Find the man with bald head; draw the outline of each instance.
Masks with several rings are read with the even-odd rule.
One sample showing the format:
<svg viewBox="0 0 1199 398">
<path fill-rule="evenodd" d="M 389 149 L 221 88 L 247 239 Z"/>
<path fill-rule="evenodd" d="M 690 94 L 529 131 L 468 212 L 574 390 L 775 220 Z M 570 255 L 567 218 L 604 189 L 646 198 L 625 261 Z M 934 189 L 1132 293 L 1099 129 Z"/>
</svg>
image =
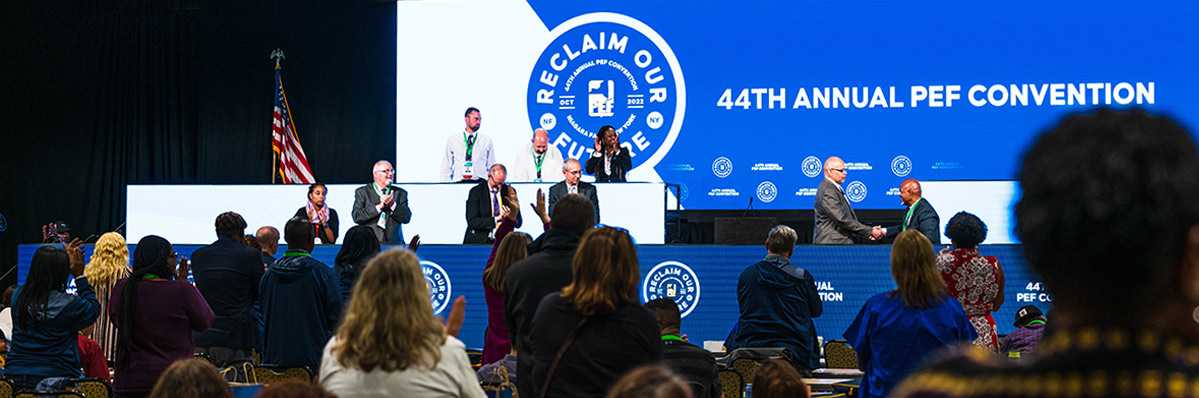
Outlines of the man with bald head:
<svg viewBox="0 0 1199 398">
<path fill-rule="evenodd" d="M 386 245 L 399 244 L 405 244 L 401 225 L 410 222 L 412 213 L 409 208 L 406 190 L 391 184 L 394 176 L 394 170 L 390 162 L 381 159 L 373 167 L 373 183 L 355 189 L 355 198 L 352 210 L 352 217 L 356 224 L 370 226 L 381 243 Z"/>
<path fill-rule="evenodd" d="M 562 168 L 563 159 L 559 149 L 549 144 L 548 132 L 542 128 L 534 131 L 531 143 L 518 152 L 512 168 L 508 171 L 508 182 L 557 182 L 563 180 L 563 175 L 557 171 Z"/>
<path fill-rule="evenodd" d="M 908 207 L 902 224 L 883 228 L 886 237 L 895 237 L 901 232 L 910 229 L 915 229 L 922 233 L 935 245 L 941 244 L 940 237 L 940 224 L 939 217 L 931 204 L 923 198 L 920 183 L 914 179 L 906 179 L 901 184 L 900 191 L 901 203 Z"/>
<path fill-rule="evenodd" d="M 280 235 L 278 230 L 271 226 L 262 226 L 256 232 L 255 237 L 261 248 L 260 256 L 262 257 L 264 264 L 269 266 L 277 259 L 273 257 L 277 252 Z"/>
<path fill-rule="evenodd" d="M 819 185 L 814 205 L 815 213 L 815 228 L 813 241 L 817 244 L 852 244 L 855 233 L 859 238 L 868 237 L 875 239 L 883 237 L 884 233 L 880 227 L 872 227 L 862 224 L 858 219 L 849 202 L 841 185 L 847 177 L 847 170 L 843 161 L 837 157 L 831 157 L 824 161 L 824 178 Z"/>
</svg>

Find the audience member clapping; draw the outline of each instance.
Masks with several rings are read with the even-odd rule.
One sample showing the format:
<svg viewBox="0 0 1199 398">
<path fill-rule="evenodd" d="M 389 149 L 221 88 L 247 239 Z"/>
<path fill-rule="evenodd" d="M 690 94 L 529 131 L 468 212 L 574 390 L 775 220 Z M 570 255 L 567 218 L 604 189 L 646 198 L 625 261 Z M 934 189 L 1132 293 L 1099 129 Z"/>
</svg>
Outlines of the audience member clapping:
<svg viewBox="0 0 1199 398">
<path fill-rule="evenodd" d="M 233 394 L 227 381 L 219 374 L 217 369 L 208 361 L 197 358 L 179 360 L 170 365 L 162 374 L 149 395 L 149 398 L 232 398 Z"/>
<path fill-rule="evenodd" d="M 85 276 L 92 285 L 97 295 L 97 299 L 101 306 L 101 313 L 88 337 L 100 345 L 106 358 L 115 358 L 116 342 L 116 328 L 110 321 L 108 313 L 108 303 L 111 298 L 113 287 L 118 280 L 128 277 L 129 273 L 129 254 L 126 241 L 123 236 L 115 232 L 109 232 L 101 235 L 97 241 L 91 258 L 85 269 Z"/>
<path fill-rule="evenodd" d="M 950 219 L 946 227 L 945 233 L 952 241 L 952 248 L 946 247 L 937 258 L 937 264 L 950 295 L 962 303 L 964 311 L 974 326 L 977 334 L 974 344 L 994 352 L 998 351 L 999 346 L 997 328 L 991 313 L 998 310 L 1004 301 L 1004 274 L 997 258 L 992 256 L 985 256 L 979 253 L 978 246 L 986 237 L 987 229 L 981 219 L 971 213 L 959 212 Z"/>
<path fill-rule="evenodd" d="M 635 369 L 627 374 L 616 383 L 607 394 L 605 398 L 690 398 L 694 397 L 685 382 L 665 367 L 658 365 L 647 365 Z"/>
<path fill-rule="evenodd" d="M 359 225 L 349 229 L 341 247 L 334 260 L 334 267 L 339 278 L 339 287 L 344 303 L 348 302 L 352 294 L 353 288 L 359 276 L 370 260 L 380 252 L 380 245 L 371 226 Z"/>
<path fill-rule="evenodd" d="M 343 305 L 339 279 L 334 270 L 312 257 L 310 253 L 313 247 L 312 229 L 308 222 L 294 217 L 284 226 L 284 236 L 288 244 L 288 249 L 281 258 L 270 265 L 268 271 L 262 278 L 258 287 L 265 328 L 265 342 L 261 363 L 282 366 L 303 366 L 314 370 L 320 363 L 321 349 L 336 330 Z"/>
<path fill-rule="evenodd" d="M 521 208 L 515 190 L 510 190 L 504 201 L 510 205 L 510 210 L 495 232 L 495 240 L 483 273 L 483 285 L 488 314 L 488 325 L 485 332 L 482 356 L 483 363 L 488 364 L 504 359 L 512 350 L 510 335 L 504 314 L 503 293 L 508 271 L 511 265 L 528 256 L 527 246 L 532 240 L 529 235 L 521 232 L 512 233 L 516 227 Z M 548 228 L 548 223 L 544 223 L 542 228 Z M 537 195 L 541 200 L 540 190 Z"/>
<path fill-rule="evenodd" d="M 226 212 L 217 216 L 214 224 L 218 239 L 214 243 L 194 251 L 192 257 L 192 275 L 195 285 L 217 317 L 209 331 L 193 335 L 197 353 L 204 355 L 217 366 L 224 367 L 253 361 L 253 349 L 260 348 L 261 343 L 259 323 L 254 310 L 255 303 L 258 298 L 258 286 L 264 272 L 263 259 L 257 251 L 244 245 L 242 238 L 247 224 L 241 216 L 234 212 Z"/>
<path fill-rule="evenodd" d="M 336 211 L 329 206 L 326 201 L 328 190 L 324 183 L 314 183 L 309 186 L 308 193 L 308 200 L 305 206 L 297 210 L 294 217 L 307 220 L 313 229 L 314 243 L 317 239 L 324 244 L 332 244 L 336 242 L 339 232 L 339 219 Z"/>
<path fill-rule="evenodd" d="M 354 289 L 343 323 L 324 349 L 319 375 L 322 386 L 342 398 L 396 396 L 484 397 L 483 392 L 476 380 L 466 355 L 464 344 L 453 336 L 447 336 L 446 329 L 434 315 L 424 276 L 416 255 L 410 251 L 393 249 L 383 252 L 368 264 Z"/>
</svg>

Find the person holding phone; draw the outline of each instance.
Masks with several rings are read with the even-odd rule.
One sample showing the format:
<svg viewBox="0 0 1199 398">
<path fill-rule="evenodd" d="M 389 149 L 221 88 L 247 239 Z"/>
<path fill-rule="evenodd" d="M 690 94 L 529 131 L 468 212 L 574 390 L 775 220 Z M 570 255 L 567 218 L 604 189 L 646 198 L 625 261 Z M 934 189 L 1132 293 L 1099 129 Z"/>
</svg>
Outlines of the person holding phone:
<svg viewBox="0 0 1199 398">
<path fill-rule="evenodd" d="M 626 182 L 626 174 L 632 168 L 629 150 L 620 146 L 618 134 L 613 126 L 607 125 L 601 127 L 596 136 L 595 147 L 591 157 L 586 161 L 585 168 L 587 173 L 595 176 L 596 182 Z"/>
<path fill-rule="evenodd" d="M 491 166 L 488 171 L 487 180 L 477 185 L 470 190 L 466 203 L 466 212 L 467 228 L 464 235 L 463 244 L 489 244 L 494 242 L 496 228 L 509 213 L 512 204 L 504 199 L 510 194 L 512 188 L 505 183 L 507 174 L 505 166 L 497 163 Z M 516 228 L 520 228 L 523 222 L 522 217 L 518 214 L 516 220 Z"/>
</svg>

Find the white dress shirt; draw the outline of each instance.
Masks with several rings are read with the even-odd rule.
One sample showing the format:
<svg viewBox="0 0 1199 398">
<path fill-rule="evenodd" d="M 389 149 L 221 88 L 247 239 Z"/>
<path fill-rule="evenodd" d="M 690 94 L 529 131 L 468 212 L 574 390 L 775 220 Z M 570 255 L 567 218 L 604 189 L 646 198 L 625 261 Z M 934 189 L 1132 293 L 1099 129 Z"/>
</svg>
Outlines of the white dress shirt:
<svg viewBox="0 0 1199 398">
<path fill-rule="evenodd" d="M 535 158 L 536 154 L 533 151 L 533 145 L 531 142 L 518 152 L 513 165 L 509 168 L 507 177 L 509 182 L 534 182 L 537 177 L 537 170 Z M 547 151 L 543 156 L 541 168 L 541 181 L 555 183 L 564 180 L 564 175 L 562 171 L 564 160 L 559 149 L 553 145 L 549 145 Z"/>
<path fill-rule="evenodd" d="M 443 161 L 439 175 L 440 182 L 452 182 L 462 180 L 465 167 L 467 146 L 464 137 L 475 136 L 472 152 L 471 179 L 485 179 L 490 166 L 496 163 L 496 157 L 491 139 L 487 136 L 480 133 L 468 134 L 464 131 L 450 136 L 447 140 Z"/>
</svg>

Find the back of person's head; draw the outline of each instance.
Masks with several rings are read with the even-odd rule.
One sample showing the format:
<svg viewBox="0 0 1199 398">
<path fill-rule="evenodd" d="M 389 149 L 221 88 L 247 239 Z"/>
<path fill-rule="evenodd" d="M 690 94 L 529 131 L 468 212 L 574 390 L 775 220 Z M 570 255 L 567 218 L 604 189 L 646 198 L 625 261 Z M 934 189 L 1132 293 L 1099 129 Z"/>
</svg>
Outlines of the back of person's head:
<svg viewBox="0 0 1199 398">
<path fill-rule="evenodd" d="M 244 244 L 248 247 L 254 248 L 256 250 L 261 251 L 262 247 L 258 241 L 255 235 L 244 235 L 242 240 Z"/>
<path fill-rule="evenodd" d="M 636 289 L 640 276 L 635 248 L 630 237 L 626 231 L 610 227 L 603 227 L 588 230 L 583 236 L 572 262 L 572 283 L 561 290 L 565 299 L 583 314 L 587 316 L 615 311 L 619 304 L 636 301 L 638 297 Z"/>
<path fill-rule="evenodd" d="M 150 394 L 148 398 L 231 398 L 233 395 L 228 383 L 218 372 L 216 368 L 206 360 L 195 358 L 176 360 L 162 373 Z"/>
<path fill-rule="evenodd" d="M 440 359 L 441 347 L 446 339 L 443 325 L 434 316 L 426 282 L 417 256 L 409 250 L 391 249 L 381 253 L 369 262 L 356 283 L 341 326 L 336 333 L 337 342 L 330 351 L 341 365 L 368 372 L 377 368 L 387 372 L 403 370 L 415 365 L 433 368 Z"/>
<path fill-rule="evenodd" d="M 215 222 L 215 228 L 217 236 L 225 236 L 240 240 L 247 225 L 243 217 L 236 212 L 228 211 L 218 215 Z"/>
<path fill-rule="evenodd" d="M 568 194 L 556 203 L 553 214 L 551 214 L 551 221 L 554 229 L 562 229 L 576 232 L 581 234 L 591 228 L 595 225 L 595 215 L 593 205 L 589 199 L 579 194 Z"/>
<path fill-rule="evenodd" d="M 298 249 L 311 250 L 314 243 L 314 231 L 311 224 L 306 218 L 295 217 L 288 220 L 284 227 L 284 237 L 288 245 L 289 249 Z"/>
<path fill-rule="evenodd" d="M 491 267 L 484 271 L 483 278 L 483 283 L 497 291 L 503 292 L 506 278 L 506 273 L 512 264 L 527 257 L 528 256 L 527 245 L 531 243 L 532 239 L 530 235 L 522 232 L 512 232 L 505 236 L 496 251 L 495 258 Z"/>
<path fill-rule="evenodd" d="M 784 225 L 778 225 L 769 232 L 766 246 L 769 252 L 775 254 L 786 255 L 793 252 L 798 236 L 794 229 Z"/>
<path fill-rule="evenodd" d="M 646 365 L 634 369 L 620 379 L 609 391 L 605 398 L 692 398 L 691 391 L 687 383 L 673 373 L 667 368 L 661 365 Z"/>
<path fill-rule="evenodd" d="M 1144 308 L 1161 308 L 1163 301 L 1180 296 L 1179 283 L 1194 283 L 1178 273 L 1186 246 L 1195 244 L 1197 231 L 1193 229 L 1199 220 L 1199 159 L 1192 135 L 1167 118 L 1151 116 L 1139 110 L 1120 112 L 1104 109 L 1097 112 L 1072 116 L 1038 139 L 1025 156 L 1020 174 L 1021 198 L 1015 207 L 1016 229 L 1030 266 L 1039 274 L 1054 297 L 1054 309 L 1093 309 L 1113 318 L 1134 321 L 1145 318 Z"/>
<path fill-rule="evenodd" d="M 123 236 L 115 232 L 108 232 L 101 235 L 96 243 L 93 254 L 85 269 L 84 274 L 90 284 L 99 291 L 105 291 L 119 280 L 128 274 L 129 260 L 129 254 L 127 245 Z"/>
<path fill-rule="evenodd" d="M 342 245 L 334 260 L 335 266 L 351 269 L 356 273 L 361 273 L 363 267 L 365 267 L 366 261 L 378 254 L 380 250 L 380 246 L 372 227 L 368 225 L 360 225 L 350 228 L 347 232 Z"/>
<path fill-rule="evenodd" d="M 260 248 L 269 248 L 278 243 L 279 233 L 276 228 L 268 226 L 260 227 L 256 232 L 255 237 L 258 241 Z"/>
<path fill-rule="evenodd" d="M 987 228 L 980 218 L 968 212 L 963 211 L 954 215 L 948 222 L 945 228 L 945 235 L 951 239 L 955 248 L 960 249 L 973 249 L 986 239 L 987 232 Z"/>
<path fill-rule="evenodd" d="M 931 242 L 921 233 L 914 228 L 900 233 L 896 238 L 891 250 L 891 272 L 898 289 L 892 293 L 901 295 L 904 305 L 915 308 L 929 308 L 945 299 L 947 290 L 936 264 L 935 256 Z"/>
<path fill-rule="evenodd" d="M 32 318 L 29 314 L 38 312 L 47 305 L 49 296 L 52 291 L 64 291 L 70 271 L 70 262 L 68 254 L 64 249 L 53 246 L 42 246 L 36 250 L 31 260 L 30 269 L 18 298 L 18 308 L 13 309 L 15 319 L 26 327 L 31 327 L 30 322 Z M 18 311 L 23 314 L 19 317 L 14 313 Z"/>
<path fill-rule="evenodd" d="M 753 397 L 758 398 L 807 398 L 811 395 L 808 387 L 797 370 L 791 364 L 779 359 L 774 358 L 764 361 L 756 370 L 752 381 L 753 387 Z"/>
<path fill-rule="evenodd" d="M 271 383 L 262 390 L 255 398 L 335 398 L 337 397 L 316 383 L 292 380 Z"/>
<path fill-rule="evenodd" d="M 133 315 L 138 312 L 138 293 L 141 282 L 146 278 L 155 277 L 165 279 L 172 279 L 175 275 L 174 253 L 172 245 L 164 238 L 152 234 L 141 239 L 136 246 L 133 259 L 133 271 L 119 293 L 117 312 L 122 324 L 117 333 L 117 347 L 115 361 L 123 363 L 129 360 L 129 356 L 138 337 L 132 332 L 139 329 L 137 324 L 142 317 Z"/>
<path fill-rule="evenodd" d="M 673 299 L 663 297 L 646 302 L 643 306 L 653 314 L 657 320 L 661 332 L 674 331 L 676 334 L 681 328 L 681 314 L 679 310 L 678 305 Z"/>
<path fill-rule="evenodd" d="M 13 293 L 15 290 L 17 285 L 10 285 L 4 290 L 3 295 L 3 299 L 2 297 L 4 307 L 11 307 L 11 300 Z"/>
</svg>

